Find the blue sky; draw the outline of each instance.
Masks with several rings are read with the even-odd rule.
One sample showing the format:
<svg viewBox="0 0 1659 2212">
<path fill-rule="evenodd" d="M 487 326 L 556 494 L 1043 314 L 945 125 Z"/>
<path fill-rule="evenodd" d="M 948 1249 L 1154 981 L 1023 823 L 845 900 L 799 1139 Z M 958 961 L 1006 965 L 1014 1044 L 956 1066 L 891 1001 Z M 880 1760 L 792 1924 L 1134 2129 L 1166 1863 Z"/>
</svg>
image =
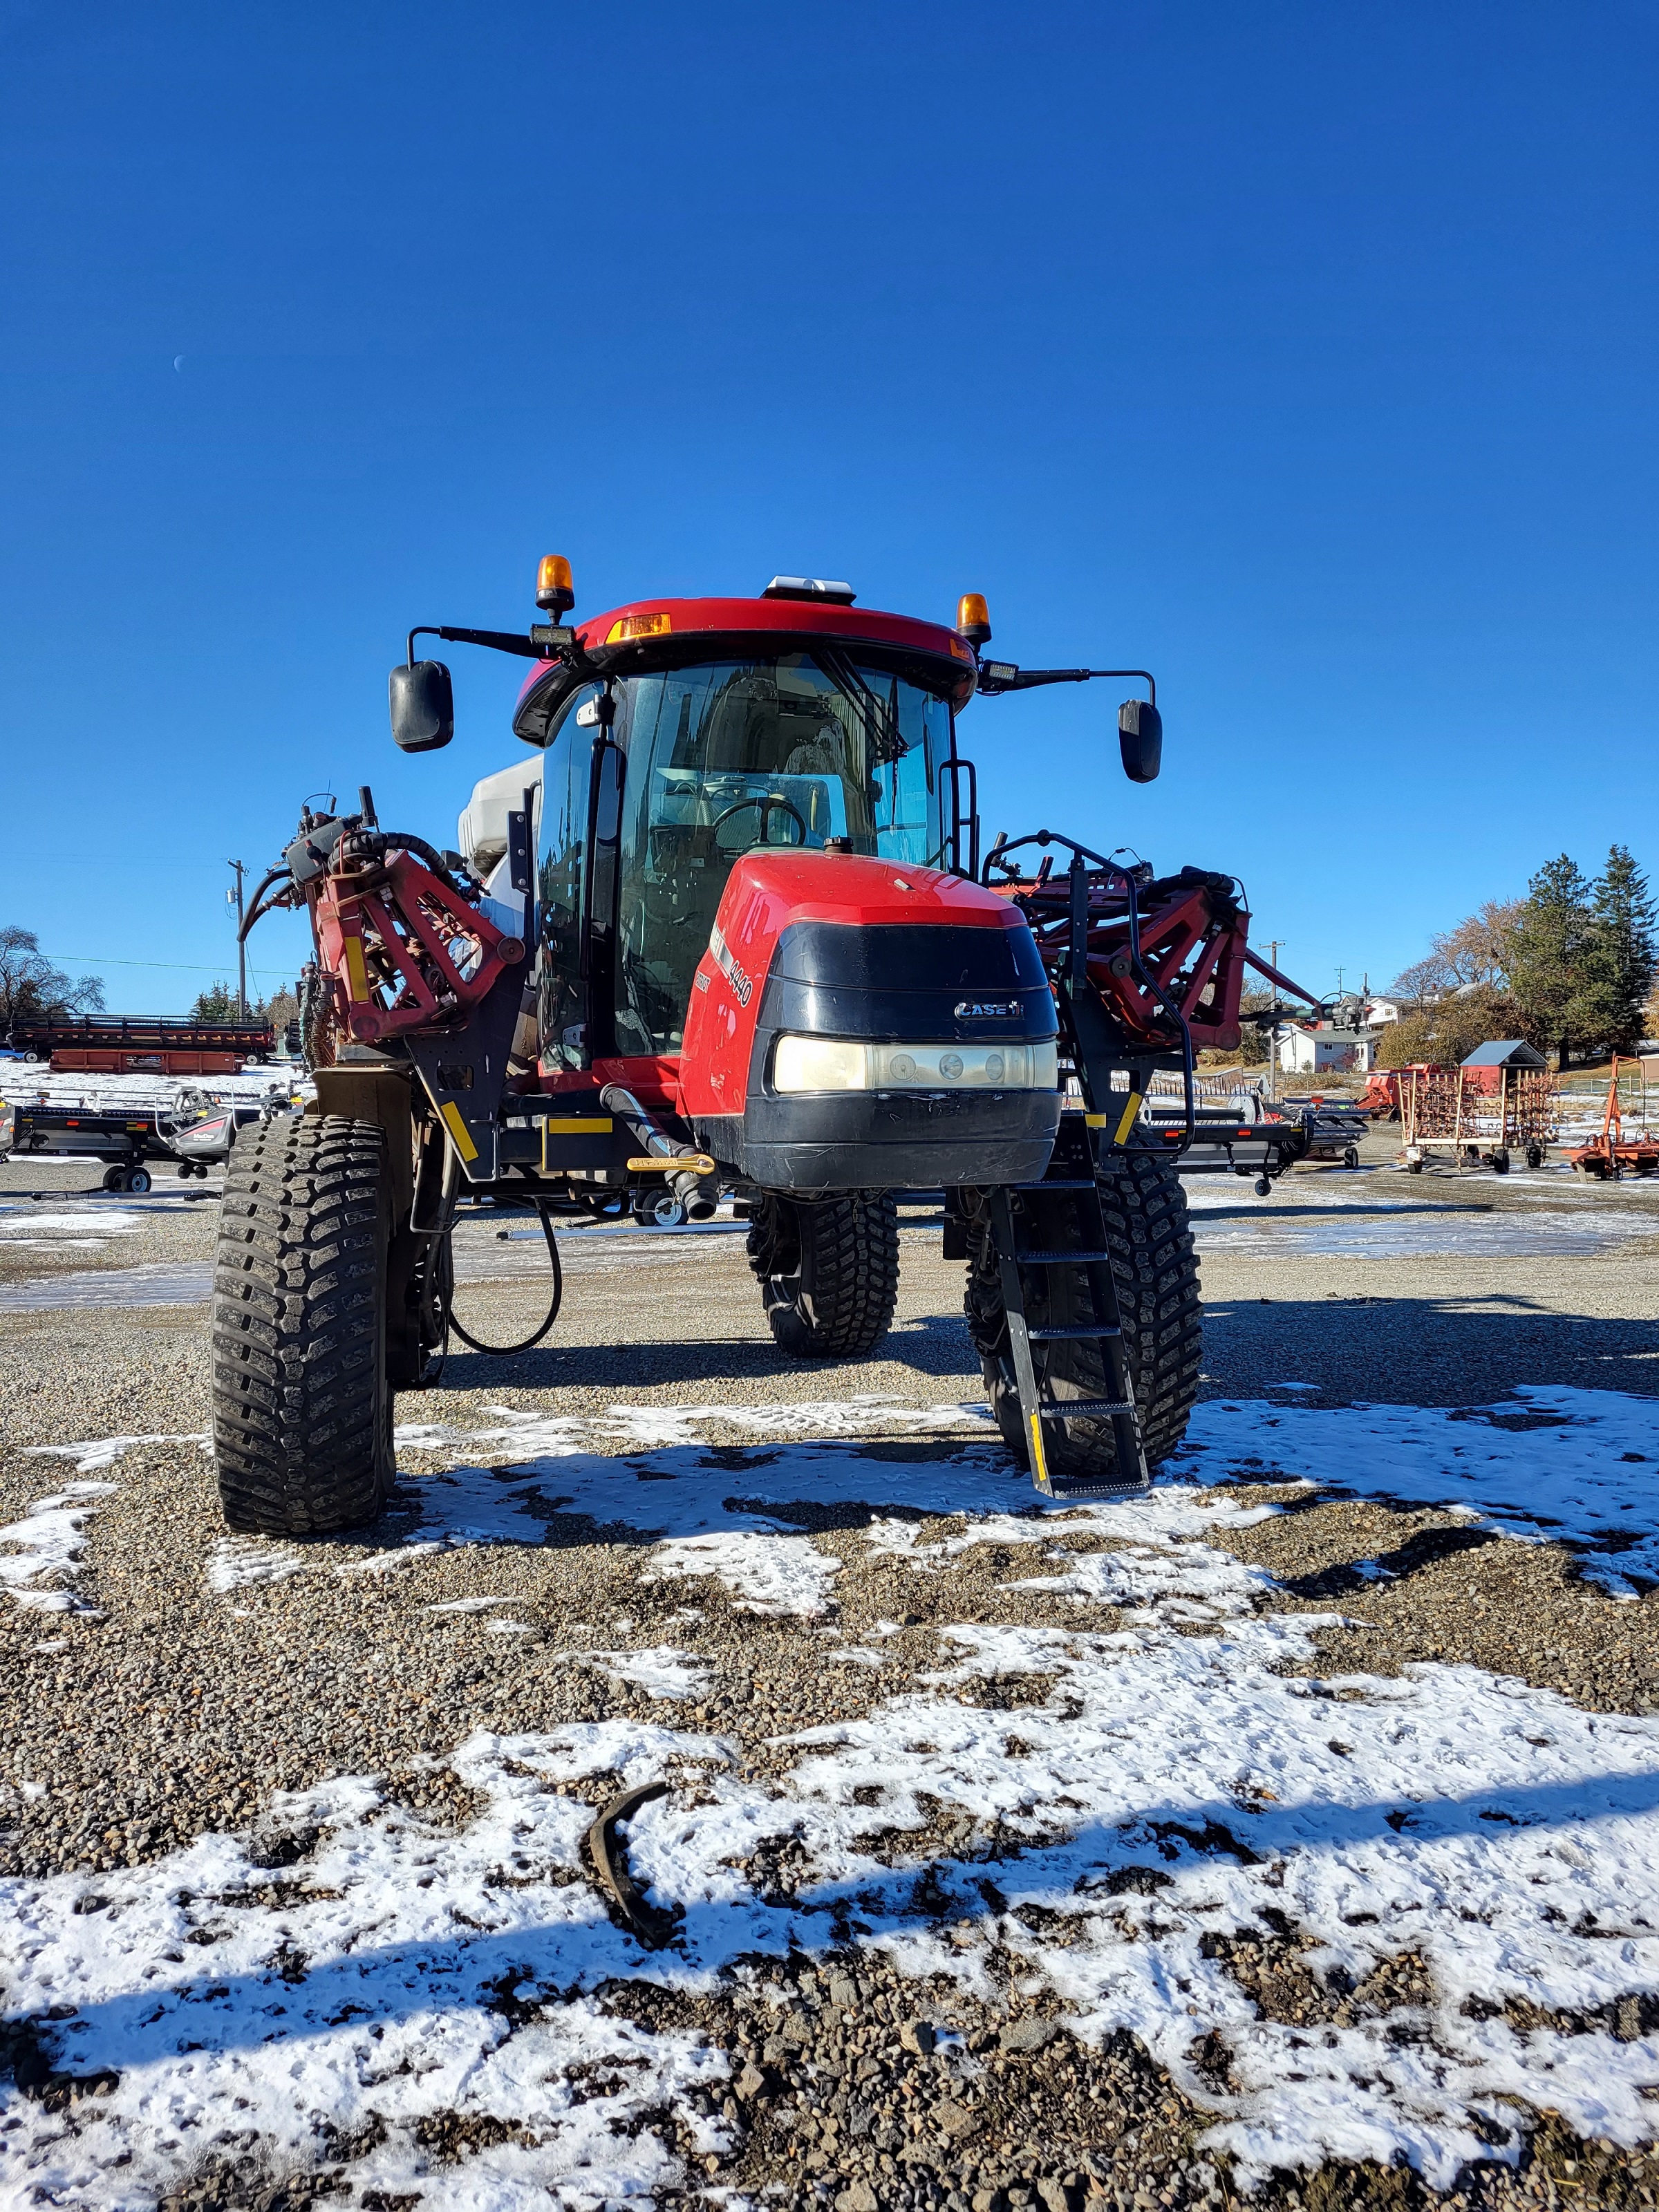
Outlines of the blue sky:
<svg viewBox="0 0 1659 2212">
<path fill-rule="evenodd" d="M 1427 939 L 1563 848 L 1592 866 L 1617 838 L 1656 867 L 1656 100 L 1659 18 L 1638 5 L 980 5 L 556 9 L 520 5 L 9 4 L 0 17 L 0 116 L 4 726 L 0 909 L 133 1010 L 177 1009 L 233 960 L 224 859 L 272 857 L 308 792 L 373 782 L 382 817 L 447 842 L 473 779 L 511 760 L 509 664 L 454 649 L 461 734 L 447 753 L 404 761 L 386 736 L 385 675 L 410 623 L 526 623 L 538 556 L 569 555 L 584 613 L 643 594 L 756 590 L 777 569 L 848 576 L 866 603 L 947 618 L 963 589 L 988 593 L 1001 655 L 1155 669 L 1167 726 L 1163 781 L 1132 789 L 1117 770 L 1111 686 L 975 703 L 963 721 L 992 830 L 1046 826 L 1243 876 L 1262 939 L 1310 987 L 1391 975 Z M 302 932 L 281 918 L 254 939 L 256 969 L 292 974 Z"/>
</svg>

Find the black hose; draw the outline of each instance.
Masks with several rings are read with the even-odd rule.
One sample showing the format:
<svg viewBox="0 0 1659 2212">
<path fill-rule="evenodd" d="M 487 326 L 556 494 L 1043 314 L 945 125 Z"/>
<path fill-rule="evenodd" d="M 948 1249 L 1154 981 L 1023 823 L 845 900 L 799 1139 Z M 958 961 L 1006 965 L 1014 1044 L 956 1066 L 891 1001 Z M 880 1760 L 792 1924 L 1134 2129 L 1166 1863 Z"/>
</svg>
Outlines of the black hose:
<svg viewBox="0 0 1659 2212">
<path fill-rule="evenodd" d="M 456 877 L 446 864 L 441 855 L 425 840 L 411 833 L 376 831 L 384 840 L 387 850 L 403 849 L 418 860 L 442 881 L 454 889 L 464 897 L 476 902 L 479 896 L 477 887 L 471 882 Z"/>
<path fill-rule="evenodd" d="M 552 1280 L 552 1296 L 547 1313 L 535 1331 L 520 1341 L 510 1345 L 495 1345 L 480 1340 L 470 1333 L 454 1315 L 453 1279 L 447 1287 L 444 1312 L 446 1323 L 469 1347 L 491 1356 L 508 1356 L 526 1351 L 539 1343 L 550 1329 L 559 1312 L 562 1293 L 562 1267 L 549 1211 L 540 1205 L 536 1207 L 549 1251 Z"/>
<path fill-rule="evenodd" d="M 288 862 L 284 860 L 269 871 L 256 887 L 248 903 L 246 914 L 239 931 L 239 943 L 245 942 L 254 924 L 281 901 L 273 901 L 270 906 L 262 908 L 260 902 L 266 890 L 286 877 L 291 881 L 291 872 Z"/>
</svg>

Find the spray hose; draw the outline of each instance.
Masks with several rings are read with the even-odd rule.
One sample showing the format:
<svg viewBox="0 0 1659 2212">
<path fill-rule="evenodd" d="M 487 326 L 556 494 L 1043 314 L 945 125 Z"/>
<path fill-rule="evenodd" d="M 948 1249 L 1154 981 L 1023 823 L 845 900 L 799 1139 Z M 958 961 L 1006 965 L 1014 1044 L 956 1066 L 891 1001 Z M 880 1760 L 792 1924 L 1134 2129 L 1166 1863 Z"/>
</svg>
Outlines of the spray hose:
<svg viewBox="0 0 1659 2212">
<path fill-rule="evenodd" d="M 713 1216 L 718 1205 L 718 1185 L 714 1179 L 714 1164 L 688 1144 L 671 1138 L 652 1115 L 625 1086 L 611 1084 L 602 1088 L 599 1101 L 607 1112 L 625 1122 L 643 1147 L 646 1161 L 629 1165 L 666 1168 L 668 1186 L 684 1206 L 688 1219 L 706 1220 Z"/>
<path fill-rule="evenodd" d="M 469 1347 L 490 1356 L 510 1356 L 532 1349 L 543 1340 L 555 1323 L 562 1304 L 562 1266 L 549 1210 L 543 1205 L 535 1207 L 545 1240 L 551 1272 L 551 1291 L 550 1304 L 543 1320 L 532 1333 L 514 1344 L 498 1345 L 484 1341 L 471 1333 L 455 1315 L 453 1304 L 454 1285 L 452 1272 L 445 1285 L 444 1307 L 446 1325 Z"/>
</svg>

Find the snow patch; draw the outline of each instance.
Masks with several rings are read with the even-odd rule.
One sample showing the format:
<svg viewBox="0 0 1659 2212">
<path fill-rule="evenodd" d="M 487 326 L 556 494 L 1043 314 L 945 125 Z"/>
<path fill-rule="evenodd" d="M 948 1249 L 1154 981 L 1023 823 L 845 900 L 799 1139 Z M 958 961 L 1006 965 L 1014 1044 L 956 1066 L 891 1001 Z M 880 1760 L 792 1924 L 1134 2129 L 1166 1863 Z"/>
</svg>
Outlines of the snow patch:
<svg viewBox="0 0 1659 2212">
<path fill-rule="evenodd" d="M 71 1483 L 63 1492 L 33 1502 L 21 1519 L 0 1528 L 0 1544 L 15 1548 L 0 1553 L 0 1582 L 20 1607 L 36 1611 L 88 1613 L 96 1610 L 71 1590 L 59 1586 L 60 1579 L 78 1574 L 88 1537 L 84 1525 L 101 1499 L 115 1493 L 118 1486 L 99 1480 Z"/>
<path fill-rule="evenodd" d="M 0 1285 L 0 1311 L 57 1310 L 83 1308 L 129 1310 L 205 1304 L 211 1293 L 212 1263 L 204 1262 L 152 1262 L 124 1268 L 44 1276 Z"/>
<path fill-rule="evenodd" d="M 38 1242 L 34 1231 L 80 1234 L 76 1241 L 83 1241 L 87 1231 L 95 1230 L 94 1244 L 104 1237 L 133 1231 L 141 1226 L 143 1217 L 136 1212 L 115 1209 L 54 1213 L 32 1205 L 26 1207 L 0 1207 L 0 1237 L 8 1245 Z"/>
<path fill-rule="evenodd" d="M 1471 2158 L 1515 2152 L 1516 2101 L 1625 2145 L 1653 2138 L 1659 2041 L 1610 2032 L 1620 2006 L 1659 1975 L 1659 1724 L 1579 1713 L 1560 1698 L 1459 1667 L 1327 1684 L 1286 1670 L 1310 1658 L 1310 1616 L 1234 1618 L 1213 1636 L 958 1625 L 951 1663 L 859 1720 L 804 1734 L 792 1772 L 747 1783 L 716 1739 L 623 1718 L 521 1737 L 473 1735 L 448 1762 L 484 1805 L 465 1831 L 426 1826 L 355 1778 L 277 1803 L 274 1824 L 326 1830 L 273 1904 L 240 1839 L 212 1836 L 149 1868 L 80 1876 L 0 1883 L 0 1960 L 14 2015 L 32 2018 L 69 2070 L 116 2069 L 114 2089 L 57 2114 L 19 2100 L 0 2148 L 0 2171 L 73 2207 L 161 2193 L 232 2109 L 273 2159 L 330 2163 L 317 2116 L 346 2131 L 375 2110 L 388 2134 L 350 2168 L 357 2189 L 423 2187 L 434 2207 L 517 2206 L 551 2186 L 577 2204 L 649 2191 L 686 2178 L 647 2116 L 666 2105 L 713 2150 L 725 2134 L 687 2100 L 722 2081 L 726 2060 L 691 2033 L 654 2035 L 600 2012 L 592 1994 L 606 1978 L 649 1978 L 694 1993 L 740 1960 L 853 1943 L 999 2001 L 1009 1956 L 1019 1993 L 1051 1992 L 1085 2040 L 1129 2029 L 1216 2118 L 1208 2147 L 1231 2148 L 1249 2174 L 1333 2158 L 1406 2156 L 1440 2188 Z M 1352 2026 L 1266 2021 L 1209 1939 L 1287 1929 L 1314 1986 L 1337 1994 L 1408 1955 L 1433 1989 L 1429 2003 L 1388 2002 Z M 630 1824 L 630 1859 L 656 1903 L 684 1910 L 676 1948 L 647 1955 L 608 1922 L 579 1856 L 592 1804 L 569 1785 L 598 1778 L 672 1782 Z M 416 2130 L 441 2111 L 524 2131 L 446 2168 L 425 2159 Z M 761 1845 L 788 1836 L 802 1857 L 799 1889 L 769 1904 L 742 1869 Z M 1580 2033 L 1512 2029 L 1500 2009 L 1507 1998 L 1576 2015 Z M 1199 2067 L 1214 2037 L 1230 2055 L 1231 2088 Z"/>
<path fill-rule="evenodd" d="M 274 2164 L 331 2163 L 315 2115 L 345 2130 L 377 2111 L 387 2137 L 350 2166 L 352 2184 L 465 2209 L 637 2197 L 688 2180 L 649 2116 L 667 2106 L 713 2151 L 724 2136 L 688 2100 L 721 2085 L 726 2061 L 690 2032 L 651 2034 L 597 2008 L 604 1980 L 650 1977 L 692 1993 L 739 1960 L 852 1944 L 1000 2001 L 1047 1993 L 1085 2040 L 1131 2031 L 1216 2118 L 1210 2138 L 1253 2174 L 1336 2158 L 1407 2159 L 1439 2188 L 1470 2158 L 1512 2155 L 1527 2110 L 1554 2109 L 1580 2132 L 1629 2145 L 1654 2139 L 1659 2049 L 1635 2002 L 1659 1984 L 1659 1722 L 1582 1712 L 1562 1698 L 1466 1667 L 1416 1665 L 1401 1677 L 1320 1680 L 1312 1632 L 1335 1616 L 1273 1613 L 1273 1583 L 1212 1540 L 1282 1510 L 1167 1480 L 1142 1502 L 1044 1510 L 997 1455 L 969 1445 L 946 1460 L 878 1455 L 843 1441 L 714 1452 L 696 1441 L 609 1458 L 561 1444 L 544 1467 L 403 1479 L 421 1517 L 410 1540 L 364 1563 L 378 1570 L 465 1542 L 540 1542 L 556 1511 L 647 1534 L 648 1577 L 714 1573 L 745 1600 L 818 1620 L 841 1563 L 768 1507 L 806 1498 L 874 1511 L 866 1543 L 946 1577 L 975 1543 L 1020 1548 L 1032 1590 L 1121 1607 L 1118 1632 L 947 1622 L 940 1664 L 861 1717 L 792 1738 L 793 1769 L 747 1781 L 716 1738 L 626 1717 L 521 1737 L 472 1736 L 449 1761 L 484 1807 L 465 1831 L 427 1827 L 357 1777 L 275 1804 L 275 1823 L 326 1832 L 276 1902 L 240 1839 L 213 1836 L 148 1868 L 82 1878 L 0 1882 L 0 1982 L 66 2069 L 118 2074 L 113 2090 L 55 2113 L 19 2099 L 0 2142 L 0 2184 L 87 2209 L 165 2193 L 231 2110 Z M 1454 1505 L 1523 1541 L 1567 1540 L 1622 1566 L 1656 1543 L 1653 1402 L 1611 1393 L 1533 1390 L 1468 1413 L 1229 1402 L 1200 1407 L 1184 1473 L 1249 1483 L 1285 1480 Z M 646 1955 L 605 1917 L 580 1858 L 593 1790 L 662 1778 L 673 1786 L 629 1824 L 630 1860 L 657 1904 L 684 1909 L 676 1948 Z M 1233 1936 L 1292 1948 L 1312 1996 L 1299 2024 L 1264 2019 L 1224 1954 Z M 560 1654 L 684 1703 L 708 1680 L 696 1655 L 662 1646 Z M 503 2139 L 441 2167 L 417 2141 L 422 2121 L 453 2111 Z M 815 1656 L 878 1665 L 899 1623 L 880 1621 L 853 1648 L 811 1632 Z M 757 1850 L 793 1837 L 793 1893 L 749 1879 Z M 110 1486 L 77 1485 L 4 1534 L 28 1528 Z M 1376 2008 L 1338 2027 L 1342 1992 L 1371 1986 Z M 1560 2025 L 1511 2027 L 1511 2000 Z M 1385 1971 L 1406 1960 L 1417 1987 L 1401 1996 Z"/>
<path fill-rule="evenodd" d="M 1347 1210 L 1272 1208 L 1266 1201 L 1254 1218 L 1242 1208 L 1237 1218 L 1226 1218 L 1216 1206 L 1194 1211 L 1193 1228 L 1200 1252 L 1256 1256 L 1314 1255 L 1357 1260 L 1411 1259 L 1440 1255 L 1566 1256 L 1596 1254 L 1629 1237 L 1651 1237 L 1655 1226 L 1638 1213 L 1611 1207 L 1589 1212 L 1429 1204 L 1420 1207 L 1390 1200 Z"/>
<path fill-rule="evenodd" d="M 210 1451 L 212 1440 L 207 1431 L 122 1435 L 64 1444 L 25 1447 L 27 1455 L 60 1457 L 73 1460 L 76 1474 L 86 1474 L 114 1466 L 132 1449 L 152 1444 L 196 1443 Z"/>
<path fill-rule="evenodd" d="M 647 1582 L 714 1575 L 732 1593 L 738 1610 L 769 1615 L 818 1616 L 831 1609 L 830 1583 L 842 1570 L 841 1559 L 818 1551 L 810 1538 L 733 1532 L 671 1540 L 656 1546 L 640 1578 Z"/>
<path fill-rule="evenodd" d="M 1332 1409 L 1249 1401 L 1214 1401 L 1195 1408 L 1185 1449 L 1170 1465 L 1189 1478 L 1271 1482 L 1290 1478 L 1340 1491 L 1466 1510 L 1473 1520 L 1519 1541 L 1565 1543 L 1578 1553 L 1583 1573 L 1615 1597 L 1636 1595 L 1638 1584 L 1659 1585 L 1659 1401 L 1626 1394 L 1523 1384 L 1509 1401 L 1454 1410 L 1370 1403 Z"/>
<path fill-rule="evenodd" d="M 708 1663 L 697 1657 L 665 1645 L 635 1650 L 570 1650 L 559 1655 L 565 1661 L 592 1666 L 616 1679 L 644 1689 L 650 1696 L 665 1700 L 687 1701 L 703 1693 L 713 1678 Z"/>
<path fill-rule="evenodd" d="M 209 1588 L 220 1595 L 246 1587 L 281 1581 L 303 1571 L 305 1562 L 300 1556 L 260 1538 L 250 1536 L 232 1536 L 218 1540 L 210 1551 L 205 1571 Z"/>
</svg>

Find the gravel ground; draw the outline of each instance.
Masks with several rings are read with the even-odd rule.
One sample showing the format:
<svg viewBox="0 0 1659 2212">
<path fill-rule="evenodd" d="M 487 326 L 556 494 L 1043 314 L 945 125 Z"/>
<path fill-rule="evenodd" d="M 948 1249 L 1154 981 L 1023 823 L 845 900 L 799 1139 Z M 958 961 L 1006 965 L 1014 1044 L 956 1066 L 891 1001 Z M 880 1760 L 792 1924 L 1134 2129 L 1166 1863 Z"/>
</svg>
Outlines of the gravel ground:
<svg viewBox="0 0 1659 2212">
<path fill-rule="evenodd" d="M 86 1198 L 87 1169 L 20 1162 L 1 1167 L 0 1289 L 18 1295 L 86 1275 L 131 1303 L 0 1309 L 0 1509 L 13 1523 L 64 1481 L 113 1482 L 63 1540 L 63 1611 L 0 1602 L 7 1710 L 0 1870 L 17 1877 L 116 1875 L 221 1832 L 261 1837 L 276 1891 L 304 1872 L 272 1804 L 340 1775 L 380 1777 L 384 1797 L 440 1832 L 464 1832 L 480 1802 L 448 1755 L 479 1729 L 515 1738 L 621 1721 L 718 1729 L 758 1782 L 792 1769 L 796 1731 L 858 1724 L 947 1656 L 951 1626 L 1044 1627 L 1121 1628 L 1121 1607 L 1007 1586 L 1012 1554 L 981 1543 L 945 1582 L 866 1541 L 898 1471 L 986 1447 L 975 1369 L 960 1319 L 961 1269 L 940 1260 L 936 1218 L 906 1216 L 899 1319 L 880 1358 L 860 1366 L 802 1370 L 764 1334 L 739 1233 L 610 1232 L 564 1237 L 565 1310 L 545 1345 L 507 1361 L 455 1353 L 438 1390 L 400 1403 L 405 1482 L 385 1524 L 360 1538 L 282 1548 L 226 1545 L 201 1434 L 208 1426 L 206 1309 L 149 1302 L 155 1269 L 198 1267 L 210 1252 L 217 1185 L 158 1183 L 149 1200 Z M 757 1959 L 710 1994 L 639 1976 L 604 1985 L 609 2017 L 700 2036 L 729 2058 L 727 2082 L 653 2123 L 682 2164 L 654 2195 L 726 2202 L 969 2207 L 1221 2204 L 1242 2190 L 1230 2161 L 1194 2147 L 1215 2116 L 1129 2034 L 1089 2045 L 1057 2024 L 1053 1996 L 1019 2002 L 863 1954 Z M 1205 1396 L 1257 1399 L 1291 1382 L 1304 1406 L 1486 1407 L 1526 1383 L 1658 1395 L 1659 1189 L 1586 1190 L 1565 1178 L 1391 1173 L 1387 1135 L 1371 1137 L 1360 1176 L 1305 1170 L 1267 1201 L 1211 1186 L 1197 1214 L 1206 1299 Z M 1275 1613 L 1314 1615 L 1319 1673 L 1392 1678 L 1427 1660 L 1510 1676 L 1602 1715 L 1659 1712 L 1659 1594 L 1612 1601 L 1563 1543 L 1519 1543 L 1451 1510 L 1269 1482 L 1228 1496 L 1286 1510 L 1205 1540 L 1273 1578 Z M 866 1397 L 848 1452 L 868 1478 L 769 1510 L 836 1563 L 834 1622 L 851 1647 L 879 1641 L 885 1666 L 826 1665 L 821 1624 L 807 1614 L 757 1615 L 714 1577 L 648 1581 L 639 1514 L 564 1510 L 550 1478 L 532 1510 L 545 1539 L 415 1551 L 394 1574 L 356 1571 L 420 1531 L 427 1482 L 457 1465 L 544 1471 L 549 1424 L 580 1424 L 581 1450 L 613 1460 L 619 1497 L 654 1479 L 649 1419 L 704 1407 L 696 1449 L 743 1492 L 783 1444 L 823 1433 L 823 1408 Z M 1659 2158 L 1579 2137 L 1547 2111 L 1529 2115 L 1519 2165 L 1480 2162 L 1438 2191 L 1408 2166 L 1345 2162 L 1258 2178 L 1251 2202 L 1279 2207 L 1656 2203 Z M 168 2202 L 178 2209 L 421 2202 L 356 2188 L 362 2143 L 341 2138 L 336 2154 L 272 2178 L 257 2142 L 204 2153 Z M 481 1334 L 521 1334 L 538 1313 L 544 1280 L 539 1241 L 481 1218 L 457 1239 L 463 1317 Z M 1226 1971 L 1267 2018 L 1329 2005 L 1291 1937 L 1267 1924 L 1221 1947 Z M 9 2033 L 19 2083 L 52 2110 L 78 2110 L 49 2044 L 27 2025 Z M 617 1658 L 672 1644 L 696 1671 L 674 1708 Z M 1618 1227 L 1598 1250 L 1516 1249 L 1559 1215 Z M 1377 1217 L 1422 1231 L 1422 1249 L 1365 1257 L 1359 1232 Z M 478 2147 L 459 2118 L 423 2138 L 440 2177 Z M 1415 2002 L 1407 1955 L 1395 1985 L 1344 1995 L 1360 2013 Z M 1330 1225 L 1329 1249 L 1309 1250 L 1287 1233 L 1309 1219 Z M 727 2123 L 725 2150 L 699 2149 L 698 2113 Z M 568 1790 L 596 1806 L 614 1784 L 601 1773 Z M 1007 1474 L 1004 1511 L 1020 1512 L 1030 1486 Z M 1219 1233 L 1241 1223 L 1259 1241 L 1239 1249 Z M 1495 1223 L 1510 1244 L 1474 1249 Z"/>
</svg>

